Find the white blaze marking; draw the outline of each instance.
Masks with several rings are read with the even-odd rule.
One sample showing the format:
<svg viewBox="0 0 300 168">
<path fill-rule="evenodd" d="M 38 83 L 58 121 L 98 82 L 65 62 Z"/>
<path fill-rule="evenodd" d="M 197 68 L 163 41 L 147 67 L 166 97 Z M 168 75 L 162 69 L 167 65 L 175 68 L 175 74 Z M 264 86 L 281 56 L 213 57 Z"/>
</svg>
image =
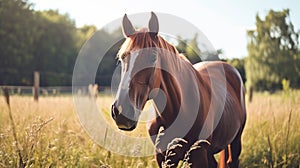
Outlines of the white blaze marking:
<svg viewBox="0 0 300 168">
<path fill-rule="evenodd" d="M 133 51 L 135 52 L 131 52 L 130 57 L 128 68 L 125 67 L 125 65 L 123 61 L 122 62 L 122 66 L 121 79 L 118 90 L 116 97 L 116 99 L 118 99 L 120 95 L 122 89 L 122 94 L 127 93 L 128 93 L 130 84 L 132 71 L 137 57 L 138 57 L 139 53 L 138 51 Z M 127 69 L 127 71 L 125 70 Z"/>
<path fill-rule="evenodd" d="M 122 89 L 124 89 L 128 90 L 129 88 L 129 86 L 131 78 L 132 71 L 137 57 L 139 54 L 139 52 L 137 51 L 135 51 L 131 53 L 130 56 L 129 66 L 127 72 L 126 71 L 123 77 L 124 81 L 122 85 Z"/>
</svg>

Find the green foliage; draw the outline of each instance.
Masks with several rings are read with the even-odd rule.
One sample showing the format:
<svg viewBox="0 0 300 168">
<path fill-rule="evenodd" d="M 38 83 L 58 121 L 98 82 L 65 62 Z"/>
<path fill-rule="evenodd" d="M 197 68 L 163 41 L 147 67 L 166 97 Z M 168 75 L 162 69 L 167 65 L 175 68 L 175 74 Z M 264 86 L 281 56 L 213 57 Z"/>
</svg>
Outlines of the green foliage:
<svg viewBox="0 0 300 168">
<path fill-rule="evenodd" d="M 243 58 L 244 59 L 239 59 L 235 58 L 235 59 L 228 60 L 227 62 L 237 69 L 239 72 L 241 76 L 244 83 L 246 82 L 246 78 L 245 67 L 245 59 Z"/>
<path fill-rule="evenodd" d="M 78 29 L 77 28 L 78 34 L 78 38 L 79 40 L 77 46 L 81 47 L 82 44 L 85 44 L 83 43 L 87 41 L 86 40 L 90 38 L 97 30 L 97 28 L 93 25 L 84 25 L 84 26 Z"/>
<path fill-rule="evenodd" d="M 201 61 L 201 57 L 200 59 L 201 52 L 198 46 L 198 41 L 197 43 L 198 35 L 199 34 L 195 34 L 193 38 L 191 39 L 183 39 L 182 37 L 178 36 L 177 38 L 178 44 L 176 46 L 177 50 L 181 53 L 183 53 L 192 64 L 193 62 L 193 64 Z"/>
<path fill-rule="evenodd" d="M 201 61 L 201 60 L 199 56 L 200 54 L 201 56 L 201 52 L 198 46 L 198 41 L 197 43 L 198 38 L 198 34 L 194 34 L 196 35 L 191 39 L 187 45 L 186 50 L 186 54 L 189 59 L 191 62 L 192 63 L 196 63 Z"/>
<path fill-rule="evenodd" d="M 182 37 L 178 36 L 177 35 L 177 40 L 178 44 L 176 46 L 177 50 L 181 53 L 183 53 L 192 64 L 194 64 L 205 60 L 206 61 L 211 61 L 220 60 L 219 58 L 219 54 L 222 54 L 222 49 L 219 49 L 214 52 L 201 51 L 199 47 L 198 41 L 198 34 L 195 34 L 193 38 L 191 39 L 183 39 Z"/>
<path fill-rule="evenodd" d="M 282 88 L 284 95 L 289 96 L 289 95 L 291 91 L 290 85 L 290 81 L 285 79 L 283 79 L 282 82 Z"/>
<path fill-rule="evenodd" d="M 0 84 L 9 85 L 32 85 L 32 81 L 33 71 L 37 70 L 40 71 L 41 77 L 41 85 L 45 86 L 50 85 L 70 85 L 73 68 L 78 51 L 83 43 L 92 33 L 96 31 L 96 28 L 92 26 L 86 26 L 81 29 L 76 28 L 74 21 L 70 19 L 68 15 L 63 15 L 54 10 L 44 11 L 33 11 L 31 5 L 24 0 L 2 0 L 0 7 L 0 76 Z"/>
<path fill-rule="evenodd" d="M 298 47 L 299 41 L 298 43 L 299 34 L 294 31 L 294 27 L 289 18 L 289 10 L 277 11 L 270 10 L 268 14 L 263 21 L 257 14 L 256 19 L 256 30 L 252 30 L 248 31 L 248 36 L 249 40 L 248 47 L 249 56 L 246 60 L 245 68 L 247 73 L 247 83 L 248 87 L 253 86 L 257 90 L 273 90 L 281 88 L 281 81 L 285 78 L 291 82 L 291 86 L 295 87 L 299 87 L 298 83 L 299 79 L 300 56 Z"/>
<path fill-rule="evenodd" d="M 76 29 L 74 22 L 66 15 L 62 15 L 57 12 L 59 11 L 48 10 L 50 11 L 36 12 L 35 13 L 37 21 L 38 32 L 36 34 L 36 42 L 34 46 L 33 51 L 34 58 L 32 62 L 34 70 L 39 71 L 42 77 L 41 85 L 70 85 L 71 78 L 65 76 L 71 76 L 78 50 L 77 42 Z M 67 80 L 60 80 L 62 79 L 69 79 Z M 57 78 L 52 80 L 51 78 Z"/>
<path fill-rule="evenodd" d="M 28 83 L 31 75 L 33 74 L 23 73 L 28 67 L 33 58 L 32 51 L 34 45 L 35 39 L 32 35 L 36 32 L 36 27 L 32 25 L 34 25 L 34 16 L 31 9 L 31 6 L 22 0 L 2 0 L 0 3 L 0 68 L 0 78 L 1 84 L 8 84 L 14 82 L 15 84 Z M 17 77 L 18 81 L 14 81 Z"/>
<path fill-rule="evenodd" d="M 96 77 L 96 83 L 108 86 L 111 84 L 111 78 L 116 66 L 115 56 L 124 39 L 120 28 L 112 32 L 104 30 L 98 31 L 95 26 L 86 25 L 81 28 L 77 28 L 73 20 L 66 14 L 60 14 L 58 10 L 38 11 L 34 11 L 29 3 L 25 0 L 2 0 L 0 7 L 0 81 L 0 85 L 32 85 L 33 81 L 33 71 L 39 71 L 41 76 L 40 86 L 67 85 L 71 85 L 72 73 L 78 53 L 84 43 L 89 51 L 88 54 L 94 55 L 91 61 L 99 61 L 99 53 L 106 53 L 103 59 L 100 63 Z M 185 54 L 192 63 L 201 61 L 199 55 L 202 54 L 198 47 L 197 34 L 191 39 L 183 39 L 179 37 L 177 48 L 181 52 Z M 91 37 L 89 44 L 85 43 Z M 215 54 L 210 55 L 215 56 Z"/>
<path fill-rule="evenodd" d="M 33 81 L 33 71 L 39 71 L 41 76 L 40 86 L 67 85 L 71 85 L 72 75 L 73 70 L 77 55 L 83 44 L 85 43 L 88 55 L 93 55 L 90 61 L 99 61 L 99 53 L 105 53 L 103 60 L 101 60 L 96 77 L 96 82 L 102 85 L 110 86 L 111 82 L 111 78 L 116 66 L 115 56 L 124 39 L 120 28 L 112 32 L 104 30 L 98 31 L 96 27 L 87 25 L 77 29 L 74 22 L 67 14 L 60 14 L 58 10 L 38 11 L 34 11 L 29 3 L 24 0 L 2 0 L 0 8 L 0 85 L 32 85 Z M 200 60 L 197 53 L 201 53 L 197 46 L 197 35 L 191 40 L 185 40 L 180 43 L 183 51 L 187 53 L 192 62 L 197 62 Z M 85 42 L 92 37 L 87 44 Z"/>
<path fill-rule="evenodd" d="M 102 38 L 97 38 L 98 40 L 102 40 L 95 44 L 105 43 L 104 44 L 103 47 L 109 48 L 109 49 L 105 54 L 103 58 L 103 59 L 99 65 L 96 77 L 96 81 L 101 85 L 111 86 L 111 82 L 112 76 L 116 68 L 116 59 L 117 53 L 119 50 L 125 39 L 122 34 L 122 33 L 121 29 L 118 29 L 111 33 L 108 33 L 104 31 L 100 31 L 99 33 L 103 33 L 98 35 L 98 36 Z M 115 44 L 112 46 L 108 46 L 112 44 Z M 104 42 L 103 39 L 107 40 Z"/>
<path fill-rule="evenodd" d="M 176 47 L 179 52 L 182 53 L 186 53 L 187 46 L 188 40 L 186 39 L 181 38 L 183 37 L 177 36 L 177 39 L 178 43 Z"/>
</svg>

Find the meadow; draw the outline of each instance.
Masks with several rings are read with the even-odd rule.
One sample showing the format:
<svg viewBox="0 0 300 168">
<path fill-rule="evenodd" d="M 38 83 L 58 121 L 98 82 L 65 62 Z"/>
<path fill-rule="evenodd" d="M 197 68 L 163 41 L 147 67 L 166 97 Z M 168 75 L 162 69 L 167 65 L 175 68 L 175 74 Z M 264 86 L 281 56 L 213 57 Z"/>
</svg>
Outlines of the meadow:
<svg viewBox="0 0 300 168">
<path fill-rule="evenodd" d="M 36 103 L 31 96 L 23 96 L 11 95 L 10 100 L 11 111 L 14 122 L 13 127 L 9 114 L 9 110 L 4 98 L 0 98 L 0 167 L 17 167 L 20 163 L 20 155 L 26 167 L 100 167 L 127 168 L 146 167 L 148 168 L 157 167 L 154 156 L 140 157 L 127 157 L 116 154 L 105 149 L 96 143 L 86 132 L 83 128 L 77 115 L 72 96 L 68 95 L 56 96 L 41 96 Z M 243 150 L 240 159 L 240 167 L 299 167 L 300 165 L 300 100 L 300 91 L 285 92 L 287 93 L 279 92 L 274 94 L 262 93 L 255 93 L 252 102 L 247 104 L 248 117 L 243 136 Z M 108 122 L 112 122 L 110 118 L 110 105 L 113 99 L 109 96 L 99 95 L 96 101 L 98 107 L 102 109 L 104 115 Z M 109 143 L 124 149 L 133 148 L 132 144 L 120 144 L 118 140 L 113 137 L 107 136 L 105 140 Z M 143 122 L 133 133 L 127 133 L 131 136 L 147 136 L 145 125 Z M 17 143 L 15 140 L 13 133 L 13 128 L 16 133 Z M 147 146 L 146 149 L 151 151 L 151 147 Z"/>
</svg>

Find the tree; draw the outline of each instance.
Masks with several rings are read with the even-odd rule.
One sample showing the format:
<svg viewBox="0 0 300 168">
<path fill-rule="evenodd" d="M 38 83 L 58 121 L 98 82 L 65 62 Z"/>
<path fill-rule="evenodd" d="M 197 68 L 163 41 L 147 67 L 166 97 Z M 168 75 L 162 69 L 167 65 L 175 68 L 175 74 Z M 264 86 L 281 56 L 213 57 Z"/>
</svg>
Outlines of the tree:
<svg viewBox="0 0 300 168">
<path fill-rule="evenodd" d="M 38 29 L 36 38 L 36 42 L 34 46 L 34 51 L 33 53 L 34 57 L 33 64 L 34 70 L 39 70 L 43 79 L 41 81 L 41 85 L 71 85 L 71 76 L 78 50 L 77 45 L 77 30 L 74 21 L 71 20 L 68 15 L 61 15 L 58 11 L 52 10 L 48 11 L 36 12 L 36 16 L 38 25 Z"/>
<path fill-rule="evenodd" d="M 181 53 L 186 53 L 187 43 L 188 40 L 187 39 L 183 39 L 181 36 L 177 36 L 177 38 L 178 44 L 176 46 L 177 50 Z"/>
<path fill-rule="evenodd" d="M 288 9 L 281 11 L 276 11 L 270 10 L 264 21 L 256 14 L 256 30 L 249 30 L 247 33 L 249 39 L 248 46 L 248 51 L 249 55 L 247 59 L 245 64 L 247 80 L 247 85 L 255 88 L 255 90 L 273 90 L 277 89 L 281 87 L 281 82 L 284 78 L 290 81 L 292 86 L 296 86 L 299 79 L 300 72 L 299 69 L 299 63 L 300 63 L 298 43 L 299 34 L 294 31 L 294 27 L 290 20 L 289 14 L 289 10 Z"/>
<path fill-rule="evenodd" d="M 60 14 L 58 10 L 38 11 L 31 10 L 31 5 L 25 0 L 0 0 L 0 85 L 32 85 L 33 71 L 39 71 L 41 75 L 41 86 L 66 85 L 71 85 L 74 65 L 79 51 L 81 47 L 96 31 L 96 26 L 87 25 L 77 29 L 74 22 L 67 14 Z M 99 73 L 95 79 L 101 79 L 100 84 L 109 85 L 111 76 L 115 68 L 115 56 L 120 44 L 113 46 L 109 46 L 123 38 L 121 28 L 111 33 L 104 30 L 97 32 L 93 38 L 89 53 L 94 54 L 93 61 L 97 60 L 100 53 L 107 52 L 105 57 L 99 66 Z M 109 51 L 105 51 L 110 47 L 112 47 Z"/>
<path fill-rule="evenodd" d="M 116 69 L 116 64 L 117 62 L 116 57 L 119 50 L 125 39 L 123 36 L 121 28 L 120 28 L 110 33 L 104 30 L 99 31 L 97 32 L 98 40 L 102 40 L 97 43 L 94 44 L 98 44 L 102 43 L 102 45 L 100 51 L 101 51 L 105 52 L 104 56 L 100 63 L 98 67 L 96 78 L 97 82 L 101 85 L 103 85 L 110 86 L 113 74 Z"/>
<path fill-rule="evenodd" d="M 192 39 L 183 39 L 182 37 L 178 36 L 177 37 L 178 45 L 177 43 L 176 47 L 179 52 L 184 54 L 191 63 L 193 63 L 193 64 L 201 61 L 199 54 L 201 54 L 201 52 L 198 46 L 198 42 L 197 41 L 198 36 L 196 33 Z"/>
<path fill-rule="evenodd" d="M 34 23 L 34 17 L 31 9 L 31 5 L 27 3 L 22 0 L 2 0 L 0 3 L 0 84 L 15 84 L 17 85 L 30 83 L 30 79 L 33 73 L 27 73 L 26 69 L 28 68 L 33 58 L 32 53 L 35 37 L 34 39 L 34 35 L 36 31 L 36 27 Z"/>
<path fill-rule="evenodd" d="M 198 46 L 198 41 L 197 43 L 198 38 L 198 34 L 195 34 L 193 38 L 187 43 L 186 52 L 186 54 L 189 59 L 192 64 L 193 62 L 193 64 L 201 61 L 201 59 L 199 55 L 201 54 L 201 52 Z"/>
<path fill-rule="evenodd" d="M 78 51 L 87 35 L 89 35 L 90 31 L 86 30 L 86 35 L 81 35 L 79 30 L 75 27 L 75 23 L 71 20 L 67 14 L 61 14 L 57 11 L 52 10 L 46 11 L 36 11 L 32 10 L 31 5 L 25 0 L 1 0 L 0 3 L 0 85 L 32 85 L 33 71 L 38 70 L 41 74 L 41 85 L 45 86 L 50 85 L 70 85 L 73 68 Z"/>
<path fill-rule="evenodd" d="M 245 61 L 244 57 L 243 59 L 233 58 L 235 59 L 228 60 L 227 62 L 238 70 L 244 83 L 246 82 L 246 78 L 245 67 Z"/>
<path fill-rule="evenodd" d="M 88 39 L 92 37 L 92 36 L 97 30 L 97 28 L 93 25 L 84 25 L 84 26 L 78 29 L 78 34 L 79 38 L 78 36 L 79 40 L 77 46 L 81 47 Z"/>
</svg>

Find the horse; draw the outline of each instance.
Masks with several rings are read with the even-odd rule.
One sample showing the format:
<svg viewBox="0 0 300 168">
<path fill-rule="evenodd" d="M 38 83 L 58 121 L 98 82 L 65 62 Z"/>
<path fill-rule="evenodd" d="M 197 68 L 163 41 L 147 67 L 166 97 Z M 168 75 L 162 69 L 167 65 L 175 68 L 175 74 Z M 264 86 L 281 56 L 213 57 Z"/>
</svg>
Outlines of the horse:
<svg viewBox="0 0 300 168">
<path fill-rule="evenodd" d="M 179 53 L 175 46 L 166 41 L 163 37 L 158 34 L 159 30 L 159 26 L 158 19 L 155 13 L 151 12 L 151 16 L 147 28 L 135 29 L 135 28 L 125 13 L 122 22 L 122 29 L 125 39 L 117 55 L 118 62 L 121 62 L 121 78 L 116 96 L 111 108 L 111 115 L 117 126 L 120 130 L 129 131 L 134 130 L 137 125 L 139 117 L 147 101 L 152 100 L 155 111 L 156 117 L 147 123 L 148 132 L 156 148 L 156 159 L 160 168 L 166 157 L 167 145 L 175 138 L 181 138 L 188 142 L 173 150 L 176 154 L 169 157 L 173 167 L 175 167 L 195 142 L 202 139 L 210 143 L 202 145 L 199 150 L 194 150 L 189 153 L 189 163 L 191 163 L 191 167 L 218 167 L 217 162 L 214 157 L 214 154 L 221 152 L 222 164 L 232 167 L 238 167 L 239 163 L 239 157 L 242 148 L 241 143 L 241 138 L 246 119 L 246 113 L 244 97 L 245 93 L 243 83 L 239 73 L 233 66 L 221 61 L 202 62 L 192 65 L 183 54 Z M 164 128 L 163 135 L 159 134 L 161 126 Z"/>
</svg>

